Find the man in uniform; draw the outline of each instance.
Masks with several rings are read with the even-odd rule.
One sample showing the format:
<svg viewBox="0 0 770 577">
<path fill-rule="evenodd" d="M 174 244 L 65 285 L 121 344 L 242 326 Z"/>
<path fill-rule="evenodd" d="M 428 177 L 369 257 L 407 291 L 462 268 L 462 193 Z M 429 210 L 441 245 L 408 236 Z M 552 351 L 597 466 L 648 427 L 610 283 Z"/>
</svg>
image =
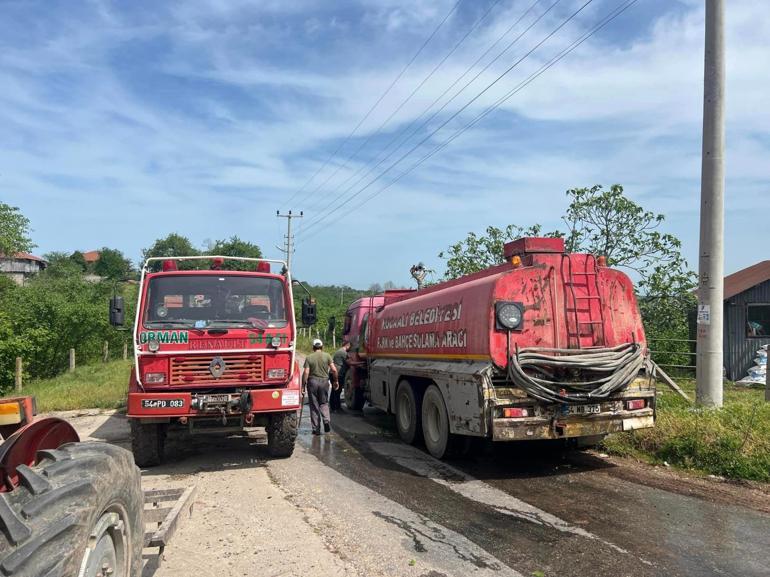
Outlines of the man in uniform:
<svg viewBox="0 0 770 577">
<path fill-rule="evenodd" d="M 331 430 L 330 423 L 329 404 L 328 406 L 330 374 L 331 372 L 331 381 L 335 390 L 339 388 L 337 370 L 330 355 L 323 351 L 323 342 L 317 338 L 313 342 L 313 352 L 306 357 L 303 374 L 303 385 L 308 392 L 312 431 L 314 435 L 319 435 L 322 421 L 325 433 Z"/>
<path fill-rule="evenodd" d="M 336 412 L 341 410 L 341 404 L 340 397 L 344 384 L 347 367 L 347 356 L 350 345 L 349 341 L 344 341 L 339 349 L 333 355 L 333 362 L 337 370 L 338 380 L 340 386 L 331 392 L 330 405 L 331 412 Z"/>
</svg>

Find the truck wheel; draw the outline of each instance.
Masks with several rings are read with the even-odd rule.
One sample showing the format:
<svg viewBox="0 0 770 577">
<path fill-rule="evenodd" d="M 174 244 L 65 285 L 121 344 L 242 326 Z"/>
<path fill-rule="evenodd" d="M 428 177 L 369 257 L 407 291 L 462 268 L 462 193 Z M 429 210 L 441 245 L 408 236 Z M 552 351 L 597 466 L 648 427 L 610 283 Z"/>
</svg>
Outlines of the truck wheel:
<svg viewBox="0 0 770 577">
<path fill-rule="evenodd" d="M 413 388 L 408 380 L 400 380 L 397 386 L 395 401 L 395 412 L 396 424 L 399 436 L 406 443 L 413 444 L 421 436 L 421 398 L 416 395 Z"/>
<path fill-rule="evenodd" d="M 0 494 L 0 574 L 5 576 L 82 575 L 86 576 L 137 577 L 141 574 L 143 537 L 143 496 L 140 484 L 140 474 L 128 451 L 106 443 L 89 442 L 68 444 L 57 449 L 38 452 L 39 463 L 33 467 L 19 466 L 20 486 L 8 493 Z"/>
<path fill-rule="evenodd" d="M 354 387 L 353 384 L 351 371 L 348 371 L 345 378 L 344 389 L 345 401 L 347 408 L 351 410 L 360 411 L 363 409 L 365 402 L 363 391 L 360 387 Z"/>
<path fill-rule="evenodd" d="M 268 452 L 272 457 L 281 458 L 290 457 L 294 451 L 295 443 L 298 431 L 298 417 L 296 412 L 271 413 L 267 427 L 268 445 Z"/>
<path fill-rule="evenodd" d="M 443 396 L 436 385 L 430 385 L 422 398 L 422 424 L 423 436 L 426 447 L 431 455 L 439 459 L 446 457 L 462 456 L 468 453 L 472 440 L 467 436 L 451 434 L 449 430 L 449 418 Z"/>
<path fill-rule="evenodd" d="M 165 425 L 154 423 L 144 424 L 135 419 L 130 419 L 131 437 L 132 450 L 136 465 L 143 468 L 159 465 L 164 459 L 165 437 Z"/>
</svg>

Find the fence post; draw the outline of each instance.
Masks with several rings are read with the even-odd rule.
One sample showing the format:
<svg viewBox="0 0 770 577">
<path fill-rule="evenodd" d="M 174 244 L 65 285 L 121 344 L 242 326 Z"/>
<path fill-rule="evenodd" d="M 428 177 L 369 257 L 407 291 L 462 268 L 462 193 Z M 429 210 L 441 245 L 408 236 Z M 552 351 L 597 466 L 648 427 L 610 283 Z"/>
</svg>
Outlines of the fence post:
<svg viewBox="0 0 770 577">
<path fill-rule="evenodd" d="M 15 376 L 15 388 L 17 392 L 22 392 L 22 384 L 23 366 L 22 357 L 16 357 Z"/>
<path fill-rule="evenodd" d="M 125 342 L 123 344 L 123 352 L 122 356 L 123 360 L 127 360 L 128 356 L 128 344 L 129 343 Z"/>
<path fill-rule="evenodd" d="M 103 347 L 103 357 L 102 359 L 105 364 L 109 361 L 109 342 L 105 340 Z"/>
<path fill-rule="evenodd" d="M 765 399 L 766 402 L 770 402 L 770 371 L 769 369 L 766 373 Z M 770 368 L 770 364 L 768 364 L 767 367 Z M 770 351 L 770 347 L 768 347 L 769 352 Z"/>
<path fill-rule="evenodd" d="M 69 370 L 70 372 L 75 370 L 76 363 L 75 350 L 74 348 L 71 348 L 69 352 Z"/>
</svg>

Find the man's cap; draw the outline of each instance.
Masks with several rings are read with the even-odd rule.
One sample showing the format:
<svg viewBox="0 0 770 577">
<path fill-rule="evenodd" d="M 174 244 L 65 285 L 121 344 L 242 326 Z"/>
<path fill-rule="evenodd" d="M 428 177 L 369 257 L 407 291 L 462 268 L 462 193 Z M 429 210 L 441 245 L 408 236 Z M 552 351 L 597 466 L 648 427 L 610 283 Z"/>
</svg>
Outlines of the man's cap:
<svg viewBox="0 0 770 577">
<path fill-rule="evenodd" d="M 312 343 L 312 346 L 315 347 L 321 347 L 323 346 L 323 342 L 319 339 L 314 339 Z"/>
</svg>

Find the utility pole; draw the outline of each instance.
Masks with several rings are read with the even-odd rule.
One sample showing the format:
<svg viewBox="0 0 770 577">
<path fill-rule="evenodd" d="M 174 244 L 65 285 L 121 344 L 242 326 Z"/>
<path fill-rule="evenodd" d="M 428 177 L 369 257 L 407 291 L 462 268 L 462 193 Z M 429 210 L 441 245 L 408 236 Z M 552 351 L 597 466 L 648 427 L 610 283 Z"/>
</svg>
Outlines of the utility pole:
<svg viewBox="0 0 770 577">
<path fill-rule="evenodd" d="M 344 286 L 342 286 L 340 290 L 340 305 L 344 304 L 343 303 L 344 293 Z"/>
<path fill-rule="evenodd" d="M 724 242 L 724 91 L 725 68 L 724 45 L 724 0 L 706 0 L 703 134 L 699 261 L 696 374 L 696 402 L 701 405 L 721 408 L 723 401 L 723 322 Z"/>
<path fill-rule="evenodd" d="M 276 216 L 280 218 L 287 218 L 287 234 L 285 238 L 285 248 L 283 251 L 286 256 L 286 261 L 287 269 L 291 272 L 291 262 L 293 251 L 292 219 L 303 217 L 303 211 L 300 211 L 299 215 L 293 214 L 290 209 L 287 214 L 281 214 L 280 211 L 276 211 Z"/>
</svg>

